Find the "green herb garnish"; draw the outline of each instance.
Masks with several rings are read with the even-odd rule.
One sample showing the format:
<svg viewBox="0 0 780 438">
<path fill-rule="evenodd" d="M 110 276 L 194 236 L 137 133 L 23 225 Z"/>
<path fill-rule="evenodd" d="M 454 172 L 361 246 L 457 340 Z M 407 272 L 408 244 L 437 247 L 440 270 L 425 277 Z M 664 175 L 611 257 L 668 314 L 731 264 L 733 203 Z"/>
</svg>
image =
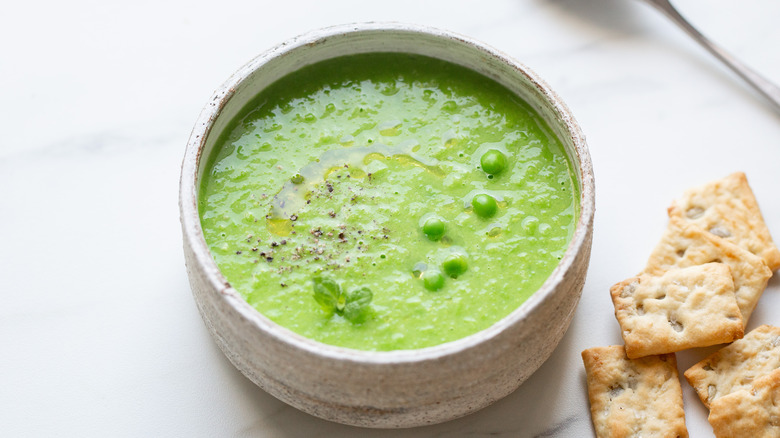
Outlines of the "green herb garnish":
<svg viewBox="0 0 780 438">
<path fill-rule="evenodd" d="M 353 322 L 360 322 L 366 315 L 373 297 L 371 290 L 365 286 L 354 289 L 348 292 L 343 291 L 337 282 L 331 279 L 317 276 L 313 278 L 314 299 L 327 311 L 334 312 Z"/>
</svg>

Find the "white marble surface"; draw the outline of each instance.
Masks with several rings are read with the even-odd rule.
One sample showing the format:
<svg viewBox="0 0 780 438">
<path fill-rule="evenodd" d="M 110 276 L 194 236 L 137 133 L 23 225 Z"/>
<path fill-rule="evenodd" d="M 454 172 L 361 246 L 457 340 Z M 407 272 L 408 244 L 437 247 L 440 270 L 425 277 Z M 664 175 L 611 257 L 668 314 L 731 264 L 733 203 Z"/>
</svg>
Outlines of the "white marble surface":
<svg viewBox="0 0 780 438">
<path fill-rule="evenodd" d="M 468 437 L 580 437 L 592 435 L 580 351 L 585 348 L 622 342 L 608 295 L 608 286 L 638 271 L 665 226 L 665 206 L 685 188 L 741 169 L 747 173 L 771 230 L 780 238 L 780 116 L 656 11 L 636 0 L 395 1 L 265 2 L 127 2 L 75 0 L 71 2 L 33 1 L 4 5 L 0 19 L 0 294 L 0 434 L 4 436 L 41 436 Z M 426 24 L 473 36 L 510 54 L 540 73 L 571 107 L 588 137 L 597 181 L 597 209 L 593 253 L 588 280 L 570 330 L 549 361 L 514 394 L 475 415 L 440 425 L 403 431 L 370 431 L 332 424 L 303 414 L 271 398 L 236 371 L 211 341 L 192 300 L 183 264 L 177 205 L 178 169 L 190 128 L 214 88 L 246 61 L 278 42 L 319 26 L 371 20 Z M 676 0 L 679 9 L 705 33 L 776 82 L 780 82 L 780 3 L 773 0 Z M 773 278 L 749 325 L 780 324 L 780 280 Z M 704 408 L 684 382 L 687 421 L 692 437 L 712 437 Z M 679 354 L 681 371 L 704 356 L 707 350 Z"/>
</svg>

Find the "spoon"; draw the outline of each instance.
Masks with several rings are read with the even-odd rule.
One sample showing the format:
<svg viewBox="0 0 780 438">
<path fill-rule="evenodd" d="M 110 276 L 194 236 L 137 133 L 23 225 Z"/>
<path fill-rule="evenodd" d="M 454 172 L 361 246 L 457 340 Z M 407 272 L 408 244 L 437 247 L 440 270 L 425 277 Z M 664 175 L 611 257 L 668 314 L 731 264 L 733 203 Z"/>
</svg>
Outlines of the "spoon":
<svg viewBox="0 0 780 438">
<path fill-rule="evenodd" d="M 705 37 L 684 18 L 672 5 L 669 0 L 644 0 L 648 3 L 651 4 L 661 11 L 687 33 L 696 41 L 753 87 L 773 105 L 774 109 L 780 112 L 780 88 L 751 69 Z"/>
</svg>

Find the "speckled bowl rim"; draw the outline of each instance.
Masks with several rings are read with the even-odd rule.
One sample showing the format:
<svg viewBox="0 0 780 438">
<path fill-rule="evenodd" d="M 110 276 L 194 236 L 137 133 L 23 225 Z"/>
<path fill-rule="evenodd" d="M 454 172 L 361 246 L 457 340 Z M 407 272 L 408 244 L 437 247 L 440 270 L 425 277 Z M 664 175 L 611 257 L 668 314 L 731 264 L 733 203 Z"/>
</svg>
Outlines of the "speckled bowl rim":
<svg viewBox="0 0 780 438">
<path fill-rule="evenodd" d="M 496 336 L 508 327 L 519 323 L 547 299 L 574 263 L 576 255 L 585 244 L 593 222 L 595 203 L 593 169 L 584 135 L 567 106 L 549 86 L 532 70 L 500 51 L 471 38 L 452 32 L 426 26 L 391 22 L 370 22 L 334 26 L 312 31 L 284 42 L 264 52 L 242 67 L 215 91 L 199 116 L 188 141 L 181 170 L 180 189 L 180 216 L 185 239 L 189 240 L 197 262 L 203 269 L 213 288 L 238 311 L 247 322 L 292 347 L 334 360 L 374 364 L 395 364 L 427 361 L 461 353 Z M 205 143 L 220 112 L 233 96 L 238 85 L 257 69 L 271 60 L 304 45 L 312 45 L 331 37 L 358 32 L 379 32 L 384 31 L 418 33 L 466 44 L 508 65 L 534 85 L 568 133 L 574 147 L 574 156 L 569 157 L 573 166 L 579 169 L 580 199 L 580 215 L 567 250 L 555 269 L 539 289 L 514 311 L 489 327 L 466 337 L 434 346 L 411 350 L 371 351 L 358 350 L 324 344 L 302 336 L 273 322 L 248 304 L 220 272 L 206 244 L 198 213 L 198 180 L 200 160 Z"/>
</svg>

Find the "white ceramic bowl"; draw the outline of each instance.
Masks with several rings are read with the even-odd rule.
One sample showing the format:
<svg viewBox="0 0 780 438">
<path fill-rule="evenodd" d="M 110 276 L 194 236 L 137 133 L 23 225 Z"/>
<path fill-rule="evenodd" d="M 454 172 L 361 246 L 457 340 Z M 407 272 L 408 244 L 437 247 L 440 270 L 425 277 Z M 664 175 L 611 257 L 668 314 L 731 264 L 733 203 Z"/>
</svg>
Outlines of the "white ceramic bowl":
<svg viewBox="0 0 780 438">
<path fill-rule="evenodd" d="M 342 423 L 368 427 L 408 427 L 443 422 L 476 411 L 511 393 L 548 359 L 568 327 L 582 291 L 590 255 L 594 206 L 594 186 L 591 163 L 583 134 L 565 105 L 538 76 L 506 55 L 466 37 L 425 27 L 396 24 L 367 23 L 329 28 L 300 36 L 269 50 L 245 65 L 217 90 L 200 115 L 189 140 L 183 162 L 180 186 L 180 207 L 186 265 L 197 306 L 215 341 L 234 365 L 252 381 L 280 400 L 318 417 Z M 292 71 L 315 62 L 347 54 L 391 51 L 426 55 L 463 65 L 499 82 L 533 106 L 543 116 L 563 143 L 573 163 L 581 195 L 580 215 L 572 241 L 557 268 L 539 290 L 519 308 L 486 330 L 453 342 L 417 350 L 382 352 L 368 352 L 329 346 L 305 338 L 271 322 L 244 301 L 219 271 L 205 243 L 198 215 L 197 191 L 206 160 L 223 128 L 260 90 Z"/>
</svg>

